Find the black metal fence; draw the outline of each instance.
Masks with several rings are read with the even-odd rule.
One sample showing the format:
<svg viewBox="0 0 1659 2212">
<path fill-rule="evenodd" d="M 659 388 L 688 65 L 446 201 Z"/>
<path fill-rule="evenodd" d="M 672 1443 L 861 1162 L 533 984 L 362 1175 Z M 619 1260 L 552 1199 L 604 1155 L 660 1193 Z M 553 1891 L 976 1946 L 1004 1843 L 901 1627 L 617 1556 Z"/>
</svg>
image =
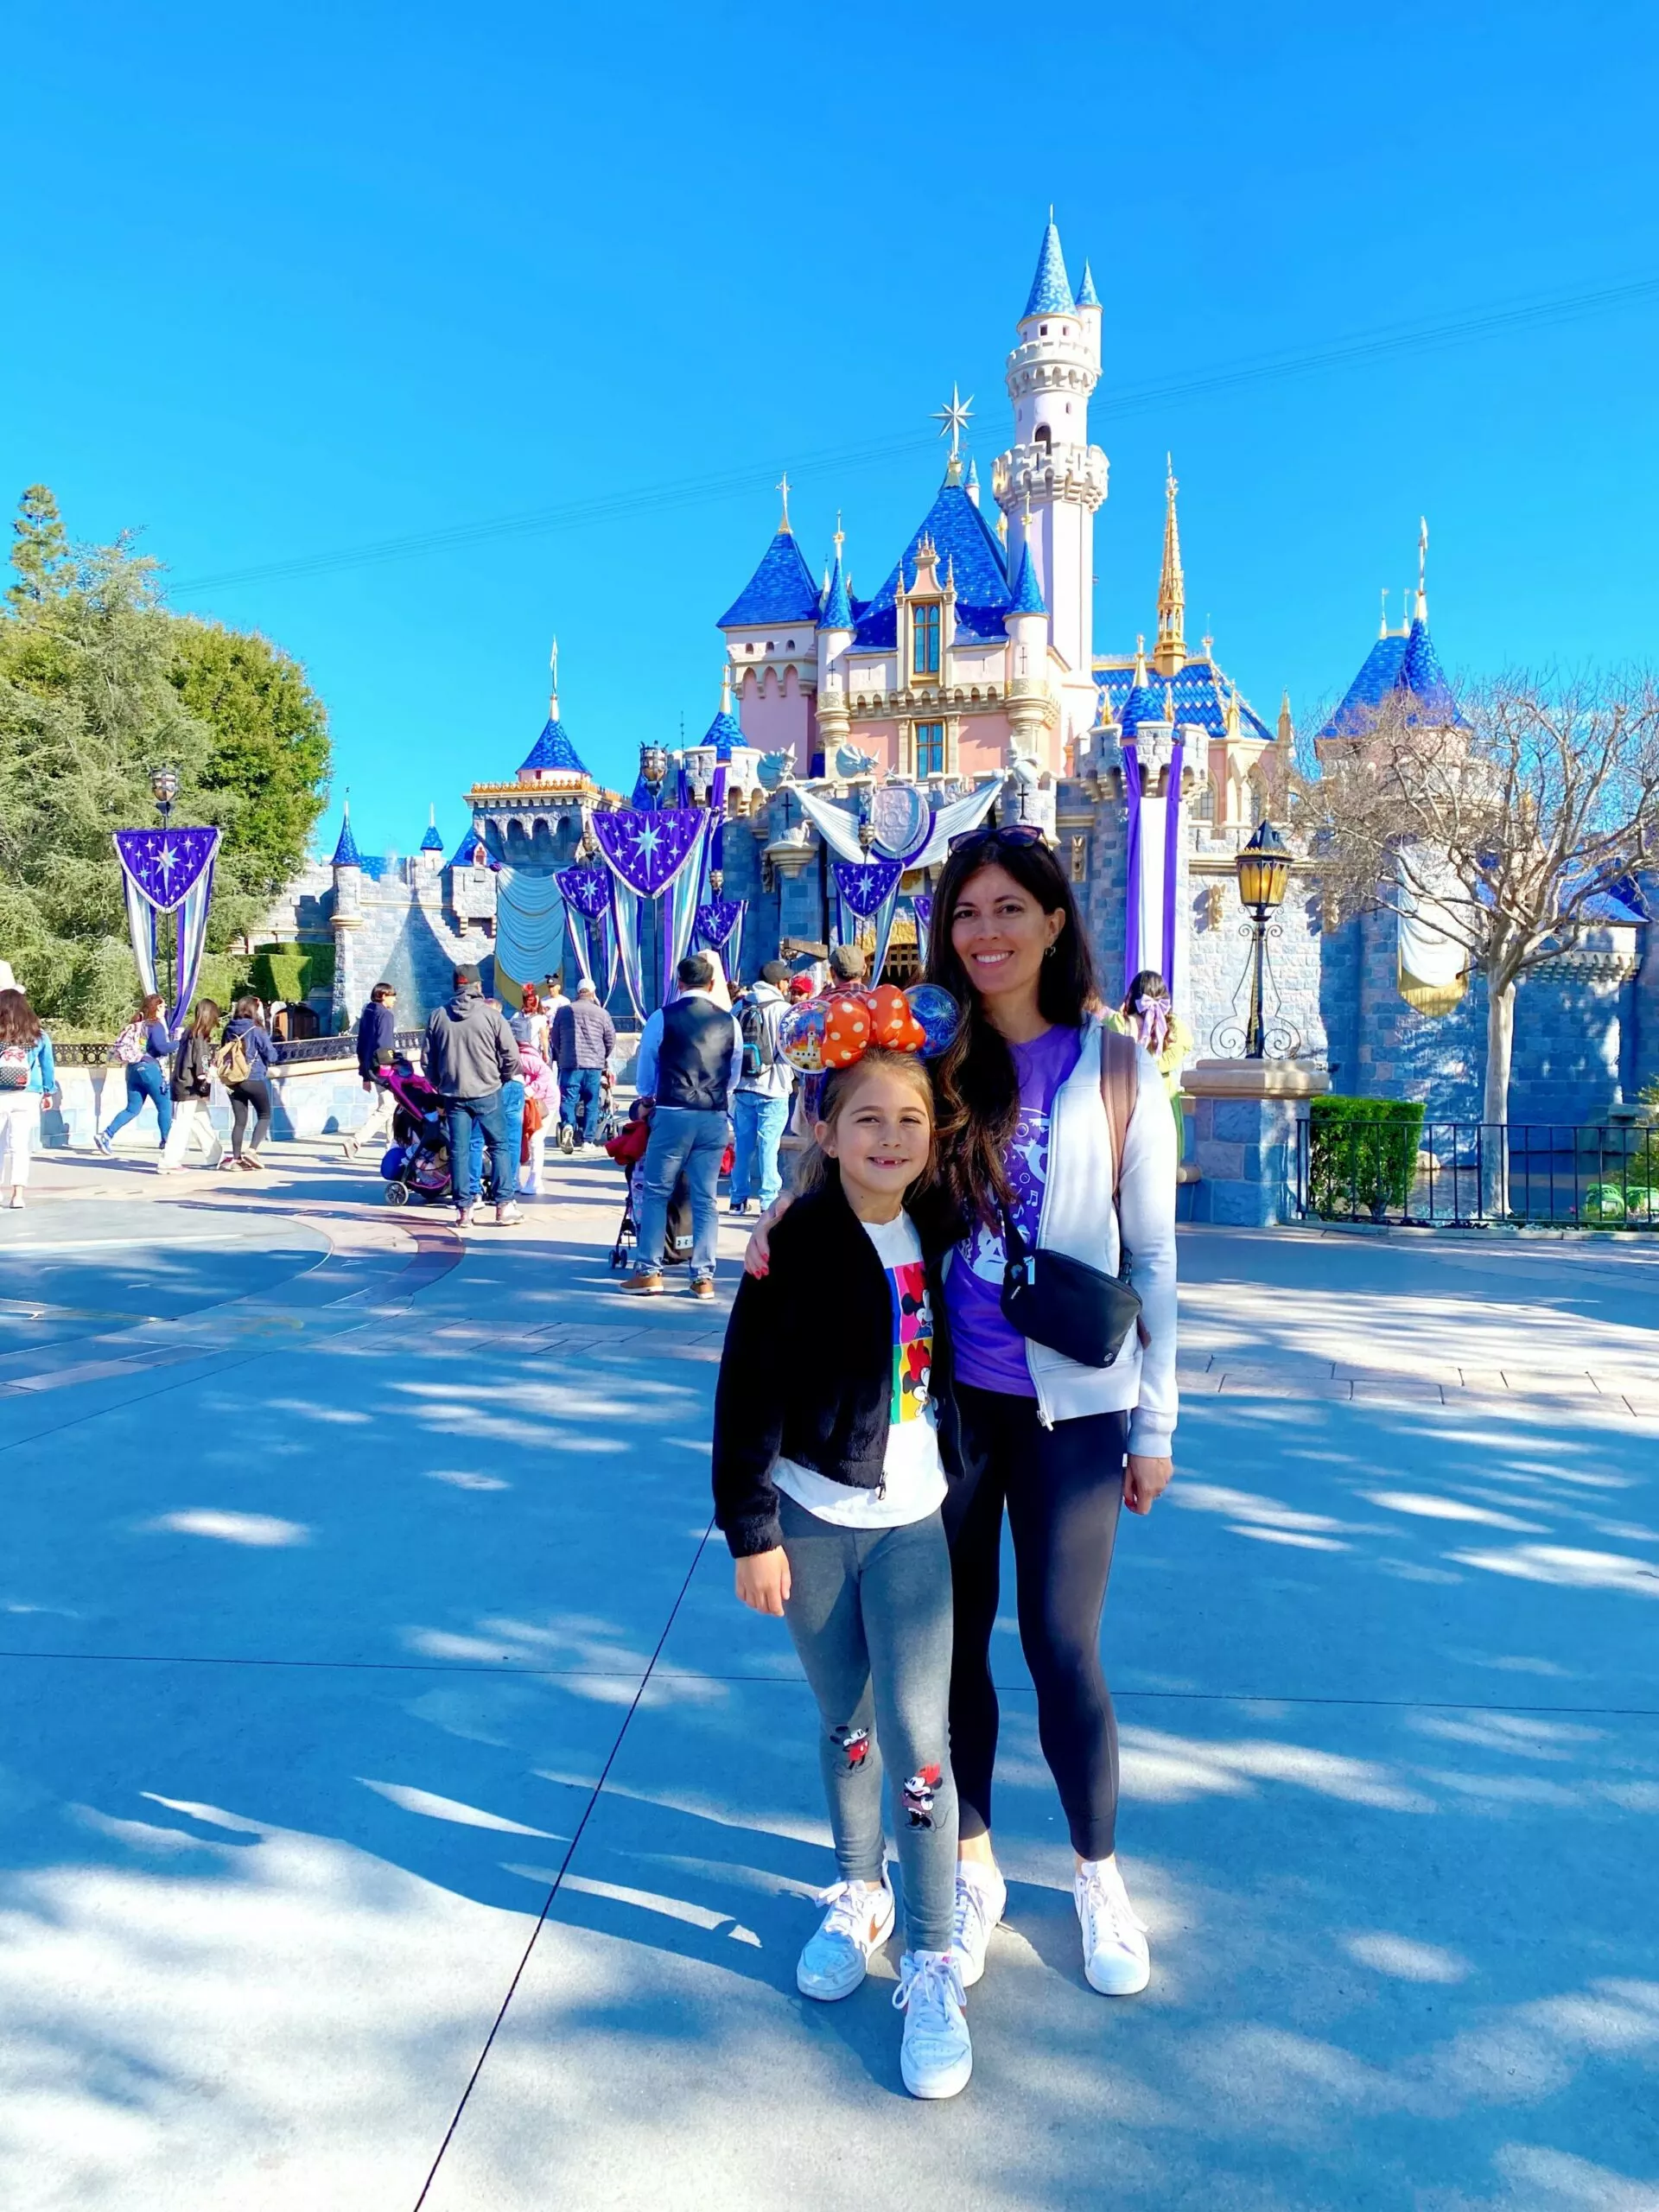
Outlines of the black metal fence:
<svg viewBox="0 0 1659 2212">
<path fill-rule="evenodd" d="M 1304 1218 L 1422 1226 L 1551 1225 L 1601 1229 L 1659 1230 L 1659 1126 L 1633 1121 L 1588 1125 L 1424 1121 L 1414 1154 L 1378 1168 L 1376 1154 L 1355 1141 L 1352 1126 L 1336 1122 L 1320 1128 L 1304 1116 L 1298 1124 L 1295 1200 Z"/>
<path fill-rule="evenodd" d="M 278 1067 L 310 1063 L 355 1060 L 356 1047 L 353 1032 L 302 1039 L 278 1041 Z M 59 1065 L 68 1066 L 103 1066 L 112 1063 L 113 1044 L 92 1043 L 54 1043 L 54 1058 Z M 418 1062 L 425 1033 L 416 1030 L 397 1033 L 393 1049 Z"/>
</svg>

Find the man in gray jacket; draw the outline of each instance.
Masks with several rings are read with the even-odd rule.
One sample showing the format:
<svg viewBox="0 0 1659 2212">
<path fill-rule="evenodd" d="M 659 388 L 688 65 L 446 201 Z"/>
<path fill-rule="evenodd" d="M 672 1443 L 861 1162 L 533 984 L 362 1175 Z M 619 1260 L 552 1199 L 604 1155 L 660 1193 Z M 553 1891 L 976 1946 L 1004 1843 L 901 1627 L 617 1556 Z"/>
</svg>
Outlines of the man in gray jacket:
<svg viewBox="0 0 1659 2212">
<path fill-rule="evenodd" d="M 488 1149 L 490 1184 L 499 1225 L 516 1224 L 524 1217 L 514 1202 L 518 1164 L 511 1144 L 503 1097 L 504 1084 L 522 1079 L 518 1047 L 499 1007 L 482 997 L 478 969 L 465 965 L 454 969 L 454 995 L 429 1018 L 423 1051 L 423 1068 L 446 1109 L 451 1176 L 458 1227 L 471 1226 L 478 1198 L 473 1186 L 472 1150 L 474 1126 L 481 1130 Z"/>
<path fill-rule="evenodd" d="M 598 1141 L 603 1072 L 615 1047 L 616 1033 L 611 1017 L 601 1004 L 592 979 L 583 976 L 579 982 L 576 1001 L 562 1004 L 551 1025 L 551 1047 L 556 1057 L 560 1080 L 561 1146 L 568 1150 Z"/>
</svg>

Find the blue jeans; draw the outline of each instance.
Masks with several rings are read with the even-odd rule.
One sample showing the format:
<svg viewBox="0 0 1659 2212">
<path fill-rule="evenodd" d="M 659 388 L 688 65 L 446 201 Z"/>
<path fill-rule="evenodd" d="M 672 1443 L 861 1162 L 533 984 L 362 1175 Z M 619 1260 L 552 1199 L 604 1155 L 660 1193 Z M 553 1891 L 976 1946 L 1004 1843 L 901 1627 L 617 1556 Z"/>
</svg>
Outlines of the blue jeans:
<svg viewBox="0 0 1659 2212">
<path fill-rule="evenodd" d="M 739 1089 L 734 1097 L 734 1159 L 730 1184 L 731 1199 L 744 1202 L 758 1196 L 763 1208 L 769 1206 L 781 1188 L 778 1152 L 789 1113 L 790 1096 L 775 1097 Z"/>
<path fill-rule="evenodd" d="M 572 1128 L 579 1141 L 584 1143 L 594 1143 L 598 1137 L 602 1070 L 599 1068 L 579 1068 L 561 1077 L 560 1128 Z"/>
<path fill-rule="evenodd" d="M 515 1190 L 518 1167 L 521 1161 L 525 1085 L 516 1079 L 505 1084 L 500 1093 L 505 1117 L 505 1138 L 515 1165 Z M 469 1184 L 474 1192 L 482 1188 L 486 1138 L 482 1124 L 474 1119 L 471 1140 Z"/>
<path fill-rule="evenodd" d="M 150 1058 L 126 1066 L 126 1103 L 107 1125 L 103 1134 L 109 1139 L 141 1115 L 147 1102 L 155 1105 L 160 1129 L 160 1142 L 164 1145 L 172 1125 L 173 1111 L 169 1084 L 161 1065 Z"/>
<path fill-rule="evenodd" d="M 490 1152 L 492 1194 L 498 1206 L 511 1202 L 517 1189 L 517 1147 L 509 1146 L 506 1107 L 503 1089 L 478 1097 L 446 1100 L 446 1116 L 453 1192 L 457 1205 L 469 1205 L 478 1194 L 473 1164 L 474 1129 L 480 1129 Z"/>
<path fill-rule="evenodd" d="M 669 1205 L 682 1172 L 685 1174 L 692 1212 L 694 1241 L 690 1271 L 693 1279 L 714 1277 L 717 1249 L 717 1183 L 728 1131 L 728 1117 L 722 1109 L 698 1110 L 658 1105 L 654 1109 L 644 1168 L 644 1197 L 639 1229 L 639 1266 L 654 1271 L 661 1266 Z"/>
</svg>

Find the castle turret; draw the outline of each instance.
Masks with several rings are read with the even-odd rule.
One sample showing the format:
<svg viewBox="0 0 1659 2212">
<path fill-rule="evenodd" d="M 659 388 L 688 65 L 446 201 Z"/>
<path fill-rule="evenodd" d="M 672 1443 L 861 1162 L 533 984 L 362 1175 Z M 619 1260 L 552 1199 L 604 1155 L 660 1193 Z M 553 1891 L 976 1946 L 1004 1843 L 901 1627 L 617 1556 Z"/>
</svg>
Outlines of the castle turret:
<svg viewBox="0 0 1659 2212">
<path fill-rule="evenodd" d="M 817 638 L 817 712 L 819 745 L 827 760 L 849 739 L 850 720 L 843 657 L 853 642 L 855 626 L 842 563 L 844 537 L 838 518 L 835 538 L 835 558 L 819 614 Z"/>
<path fill-rule="evenodd" d="M 760 751 L 789 750 L 798 773 L 808 774 L 817 744 L 816 717 L 818 662 L 817 641 L 820 594 L 791 528 L 787 506 L 787 475 L 780 484 L 784 505 L 779 525 L 747 585 L 720 619 L 737 688 L 745 738 Z"/>
<path fill-rule="evenodd" d="M 1011 742 L 1017 753 L 1038 757 L 1047 711 L 1047 613 L 1028 544 L 1021 549 L 1011 605 L 1005 618 L 1005 626 L 1014 649 L 1012 674 L 1007 691 Z"/>
<path fill-rule="evenodd" d="M 1166 509 L 1157 613 L 1157 630 L 1153 664 L 1159 673 L 1167 676 L 1176 674 L 1185 663 L 1187 652 L 1184 634 L 1185 591 L 1176 507 L 1178 484 L 1173 471 L 1173 459 L 1166 454 Z"/>
<path fill-rule="evenodd" d="M 1008 356 L 1006 381 L 1014 411 L 1014 443 L 995 461 L 994 493 L 1008 522 L 1008 569 L 1014 574 L 1028 543 L 1047 615 L 1047 639 L 1064 664 L 1064 740 L 1071 741 L 1093 727 L 1096 709 L 1092 678 L 1093 518 L 1107 493 L 1108 466 L 1106 454 L 1088 442 L 1088 403 L 1098 378 L 1099 311 L 1097 303 L 1080 311 L 1070 288 L 1058 230 L 1051 213 L 1014 350 Z"/>
<path fill-rule="evenodd" d="M 348 1027 L 363 996 L 356 973 L 355 938 L 365 919 L 361 909 L 362 861 L 351 826 L 348 797 L 344 804 L 342 823 L 331 862 L 334 881 L 334 894 L 330 918 L 334 938 L 335 954 L 333 1007 L 334 1029 Z"/>
</svg>

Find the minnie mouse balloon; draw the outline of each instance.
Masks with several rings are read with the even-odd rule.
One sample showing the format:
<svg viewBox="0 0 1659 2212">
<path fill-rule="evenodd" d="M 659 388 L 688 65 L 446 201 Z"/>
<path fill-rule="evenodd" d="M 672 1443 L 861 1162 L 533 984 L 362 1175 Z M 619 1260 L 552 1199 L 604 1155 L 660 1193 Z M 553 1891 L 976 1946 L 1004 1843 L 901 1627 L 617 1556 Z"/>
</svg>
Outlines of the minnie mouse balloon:
<svg viewBox="0 0 1659 2212">
<path fill-rule="evenodd" d="M 826 1003 L 814 999 L 791 1007 L 780 1019 L 779 1032 L 779 1051 L 787 1063 L 803 1073 L 817 1074 L 824 1066 L 823 1050 L 826 1022 Z"/>
<path fill-rule="evenodd" d="M 961 1009 L 953 996 L 940 985 L 924 982 L 912 987 L 906 995 L 909 1014 L 921 1031 L 922 1041 L 917 1047 L 925 1058 L 933 1058 L 944 1052 L 955 1038 L 961 1023 Z"/>
<path fill-rule="evenodd" d="M 822 1048 L 823 1065 L 827 1070 L 848 1066 L 857 1061 L 872 1040 L 870 1012 L 862 999 L 840 995 L 827 1001 Z"/>
</svg>

